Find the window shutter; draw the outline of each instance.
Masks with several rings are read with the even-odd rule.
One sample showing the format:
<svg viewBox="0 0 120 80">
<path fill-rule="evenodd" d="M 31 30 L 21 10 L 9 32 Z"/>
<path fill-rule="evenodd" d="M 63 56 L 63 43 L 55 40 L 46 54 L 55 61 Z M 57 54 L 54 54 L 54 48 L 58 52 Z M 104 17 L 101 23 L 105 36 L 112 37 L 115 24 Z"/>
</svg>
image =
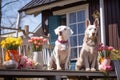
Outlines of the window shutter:
<svg viewBox="0 0 120 80">
<path fill-rule="evenodd" d="M 54 45 L 57 38 L 57 36 L 54 31 L 54 29 L 56 29 L 59 25 L 60 27 L 60 16 L 50 16 L 49 19 L 48 23 L 49 25 L 48 24 L 49 28 L 49 32 L 51 37 L 51 41 L 50 41 L 52 45 Z"/>
</svg>

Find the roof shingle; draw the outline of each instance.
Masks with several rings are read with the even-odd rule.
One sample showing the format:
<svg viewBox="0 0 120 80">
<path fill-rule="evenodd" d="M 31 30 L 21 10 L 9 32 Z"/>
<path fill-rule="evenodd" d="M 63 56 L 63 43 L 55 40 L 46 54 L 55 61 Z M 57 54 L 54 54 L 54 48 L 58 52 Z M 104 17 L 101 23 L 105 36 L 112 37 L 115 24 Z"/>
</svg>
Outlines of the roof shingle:
<svg viewBox="0 0 120 80">
<path fill-rule="evenodd" d="M 61 1 L 59 0 L 33 0 L 31 1 L 22 8 L 19 10 L 19 12 L 32 8 L 40 6 L 51 3 L 58 1 Z"/>
</svg>

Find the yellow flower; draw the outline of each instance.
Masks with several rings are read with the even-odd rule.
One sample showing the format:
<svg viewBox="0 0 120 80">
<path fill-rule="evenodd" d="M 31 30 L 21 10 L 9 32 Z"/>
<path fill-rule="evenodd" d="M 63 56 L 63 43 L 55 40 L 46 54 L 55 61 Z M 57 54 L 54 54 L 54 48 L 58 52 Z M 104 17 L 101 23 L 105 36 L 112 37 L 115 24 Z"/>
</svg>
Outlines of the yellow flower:
<svg viewBox="0 0 120 80">
<path fill-rule="evenodd" d="M 22 39 L 23 38 L 17 37 L 19 38 L 11 37 L 7 37 L 7 38 L 1 41 L 1 44 L 3 48 L 10 49 L 16 49 L 20 46 L 21 46 L 23 42 Z"/>
</svg>

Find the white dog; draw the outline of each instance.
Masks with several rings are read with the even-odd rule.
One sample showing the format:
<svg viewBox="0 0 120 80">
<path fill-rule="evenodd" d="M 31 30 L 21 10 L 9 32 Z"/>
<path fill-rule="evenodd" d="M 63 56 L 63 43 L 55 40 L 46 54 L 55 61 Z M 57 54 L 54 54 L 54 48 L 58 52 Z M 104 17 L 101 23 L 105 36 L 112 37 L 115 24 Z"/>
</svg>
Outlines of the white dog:
<svg viewBox="0 0 120 80">
<path fill-rule="evenodd" d="M 97 49 L 98 45 L 97 41 L 98 27 L 98 23 L 99 25 L 98 20 L 96 20 L 94 21 L 94 25 L 91 25 L 89 20 L 87 20 L 86 23 L 86 29 L 84 38 L 83 43 L 82 50 L 81 48 L 80 56 L 77 61 L 76 64 L 76 70 L 79 70 L 83 67 L 85 67 L 85 70 L 88 71 L 96 71 L 96 67 L 95 69 L 97 62 L 96 63 L 97 59 Z"/>
<path fill-rule="evenodd" d="M 54 30 L 56 35 L 58 35 L 58 39 L 56 40 L 54 49 L 52 54 L 51 57 L 49 69 L 51 69 L 54 70 L 52 69 L 61 70 L 68 69 L 69 60 L 70 52 L 70 47 L 69 36 L 73 33 L 71 29 L 69 27 L 65 26 L 60 26 L 58 27 Z"/>
</svg>

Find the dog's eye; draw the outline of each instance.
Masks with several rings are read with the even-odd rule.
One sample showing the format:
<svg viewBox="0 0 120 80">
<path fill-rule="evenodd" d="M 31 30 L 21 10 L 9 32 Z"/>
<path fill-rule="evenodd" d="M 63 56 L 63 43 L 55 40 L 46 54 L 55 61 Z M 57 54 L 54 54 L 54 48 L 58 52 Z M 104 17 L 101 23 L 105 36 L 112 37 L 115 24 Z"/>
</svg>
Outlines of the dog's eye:
<svg viewBox="0 0 120 80">
<path fill-rule="evenodd" d="M 61 28 L 58 29 L 61 30 Z"/>
<path fill-rule="evenodd" d="M 65 27 L 64 30 L 67 30 Z"/>
<path fill-rule="evenodd" d="M 91 28 L 88 29 L 91 30 Z"/>
<path fill-rule="evenodd" d="M 96 30 L 95 28 L 94 30 Z"/>
</svg>

